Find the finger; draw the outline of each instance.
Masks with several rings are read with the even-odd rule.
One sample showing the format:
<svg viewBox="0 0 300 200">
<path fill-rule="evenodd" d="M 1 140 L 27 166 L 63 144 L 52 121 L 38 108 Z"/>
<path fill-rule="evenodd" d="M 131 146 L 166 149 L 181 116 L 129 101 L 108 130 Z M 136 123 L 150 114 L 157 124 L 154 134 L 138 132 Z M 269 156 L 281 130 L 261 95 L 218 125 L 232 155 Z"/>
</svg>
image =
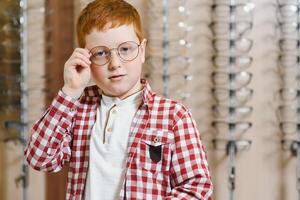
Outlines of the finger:
<svg viewBox="0 0 300 200">
<path fill-rule="evenodd" d="M 90 57 L 87 57 L 84 55 L 80 53 L 77 53 L 77 52 L 73 55 L 73 59 L 74 58 L 80 59 L 84 61 L 88 64 L 90 65 L 91 63 L 90 59 L 88 58 Z"/>
<path fill-rule="evenodd" d="M 86 63 L 86 62 L 81 59 L 77 58 L 75 58 L 71 61 L 71 65 L 75 67 L 78 66 L 86 67 L 86 68 L 90 67 L 90 65 Z"/>
<path fill-rule="evenodd" d="M 76 48 L 74 52 L 77 52 L 81 54 L 87 56 L 85 57 L 90 58 L 90 54 L 91 55 L 88 49 L 78 48 Z"/>
</svg>

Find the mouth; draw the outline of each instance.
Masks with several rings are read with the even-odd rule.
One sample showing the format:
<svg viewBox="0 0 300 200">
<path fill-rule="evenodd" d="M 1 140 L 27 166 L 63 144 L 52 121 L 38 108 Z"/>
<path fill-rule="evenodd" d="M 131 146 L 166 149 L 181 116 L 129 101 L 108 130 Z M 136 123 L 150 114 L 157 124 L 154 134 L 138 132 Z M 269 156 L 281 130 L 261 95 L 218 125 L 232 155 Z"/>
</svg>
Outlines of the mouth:
<svg viewBox="0 0 300 200">
<path fill-rule="evenodd" d="M 114 75 L 109 77 L 110 80 L 118 80 L 123 79 L 121 78 L 125 76 L 125 74 L 120 74 L 118 75 Z"/>
</svg>

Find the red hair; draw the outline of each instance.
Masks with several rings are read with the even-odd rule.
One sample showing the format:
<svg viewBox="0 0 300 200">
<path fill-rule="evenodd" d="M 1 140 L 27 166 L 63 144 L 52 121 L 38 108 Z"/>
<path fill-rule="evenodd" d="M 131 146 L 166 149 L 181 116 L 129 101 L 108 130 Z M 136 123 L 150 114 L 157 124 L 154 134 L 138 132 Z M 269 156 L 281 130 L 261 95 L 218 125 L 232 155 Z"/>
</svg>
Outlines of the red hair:
<svg viewBox="0 0 300 200">
<path fill-rule="evenodd" d="M 107 24 L 111 24 L 109 28 L 114 28 L 118 27 L 122 25 L 129 25 L 133 24 L 134 29 L 137 36 L 141 43 L 144 38 L 140 16 L 138 12 L 132 5 L 128 3 L 123 0 L 95 0 L 88 4 L 81 12 L 78 19 L 76 28 L 79 47 L 84 48 L 86 43 L 85 38 L 95 27 L 99 31 L 105 30 Z"/>
</svg>

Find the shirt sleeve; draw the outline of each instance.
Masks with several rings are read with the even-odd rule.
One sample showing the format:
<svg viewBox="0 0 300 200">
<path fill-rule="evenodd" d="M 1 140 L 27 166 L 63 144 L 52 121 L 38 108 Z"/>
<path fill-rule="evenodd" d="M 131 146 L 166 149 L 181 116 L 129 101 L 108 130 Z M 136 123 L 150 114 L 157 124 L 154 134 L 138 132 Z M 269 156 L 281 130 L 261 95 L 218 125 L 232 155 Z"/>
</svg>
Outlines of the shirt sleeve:
<svg viewBox="0 0 300 200">
<path fill-rule="evenodd" d="M 45 113 L 33 126 L 31 130 L 31 134 L 24 152 L 25 157 L 28 163 L 32 167 L 37 170 L 51 172 L 56 172 L 60 170 L 66 162 L 70 160 L 71 154 L 72 124 L 77 108 L 79 105 L 79 101 L 68 96 L 61 91 L 59 91 L 57 96 L 54 99 L 52 103 Z"/>
<path fill-rule="evenodd" d="M 190 112 L 185 109 L 181 109 L 176 113 L 175 120 L 174 118 L 175 123 L 173 129 L 175 136 L 175 140 L 174 151 L 171 163 L 171 171 L 170 171 L 172 190 L 170 195 L 164 199 L 185 199 L 189 200 L 193 199 L 204 200 L 211 200 L 212 198 L 213 187 L 210 176 L 209 172 L 207 159 L 206 154 L 203 147 L 200 136 Z"/>
</svg>

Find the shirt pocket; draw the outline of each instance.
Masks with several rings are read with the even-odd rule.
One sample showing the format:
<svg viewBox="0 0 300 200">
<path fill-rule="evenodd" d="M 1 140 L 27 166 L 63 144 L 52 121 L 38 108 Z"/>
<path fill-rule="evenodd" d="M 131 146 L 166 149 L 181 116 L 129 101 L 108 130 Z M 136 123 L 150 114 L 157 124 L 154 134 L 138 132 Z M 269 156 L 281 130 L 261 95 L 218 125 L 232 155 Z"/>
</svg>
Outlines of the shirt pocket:
<svg viewBox="0 0 300 200">
<path fill-rule="evenodd" d="M 140 151 L 138 154 L 138 159 L 140 167 L 144 170 L 145 170 L 149 171 L 153 173 L 164 172 L 168 172 L 170 168 L 172 149 L 171 151 L 172 141 L 171 135 L 173 134 L 169 131 L 161 130 L 152 130 L 146 132 L 146 137 L 140 140 L 139 147 L 138 151 Z"/>
</svg>

